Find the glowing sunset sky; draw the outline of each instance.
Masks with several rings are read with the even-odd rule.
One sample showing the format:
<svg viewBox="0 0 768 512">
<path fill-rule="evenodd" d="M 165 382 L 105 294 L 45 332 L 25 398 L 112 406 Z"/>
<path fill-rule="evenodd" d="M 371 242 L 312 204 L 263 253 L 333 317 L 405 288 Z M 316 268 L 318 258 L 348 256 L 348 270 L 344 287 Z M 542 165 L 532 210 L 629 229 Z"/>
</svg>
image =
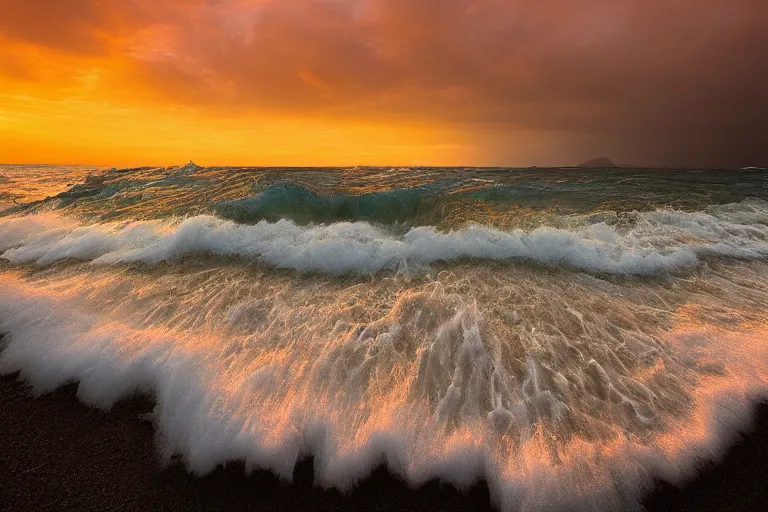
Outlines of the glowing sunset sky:
<svg viewBox="0 0 768 512">
<path fill-rule="evenodd" d="M 626 163 L 670 165 L 768 166 L 768 0 L 39 0 L 0 0 L 0 161 L 126 165 L 182 163 L 191 158 L 202 164 L 294 165 L 417 164 L 448 165 L 540 165 L 573 164 L 602 154 Z"/>
</svg>

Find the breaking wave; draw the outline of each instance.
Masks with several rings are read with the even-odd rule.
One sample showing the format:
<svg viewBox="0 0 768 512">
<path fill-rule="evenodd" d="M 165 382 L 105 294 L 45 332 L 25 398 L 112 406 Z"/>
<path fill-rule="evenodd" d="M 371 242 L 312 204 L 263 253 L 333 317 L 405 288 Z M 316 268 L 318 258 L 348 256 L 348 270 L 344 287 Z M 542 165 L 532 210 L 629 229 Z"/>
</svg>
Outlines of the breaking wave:
<svg viewBox="0 0 768 512">
<path fill-rule="evenodd" d="M 219 204 L 214 207 L 215 212 L 221 217 L 243 223 L 267 220 L 289 219 L 299 222 L 332 222 L 342 220 L 367 220 L 383 223 L 405 222 L 416 217 L 421 209 L 427 209 L 427 202 L 435 203 L 436 187 L 418 187 L 357 195 L 337 194 L 321 195 L 305 187 L 291 183 L 270 185 L 266 190 L 256 195 Z"/>
<path fill-rule="evenodd" d="M 366 274 L 386 269 L 422 268 L 436 262 L 449 262 L 469 258 L 485 260 L 526 260 L 549 265 L 563 265 L 591 272 L 645 276 L 674 272 L 695 267 L 707 255 L 757 260 L 768 256 L 768 202 L 756 199 L 734 204 L 711 207 L 705 212 L 658 211 L 632 214 L 620 222 L 589 222 L 596 217 L 570 219 L 573 229 L 542 228 L 527 232 L 522 230 L 504 231 L 480 225 L 472 225 L 453 231 L 442 232 L 433 227 L 416 227 L 399 234 L 393 229 L 362 222 L 302 226 L 288 220 L 244 225 L 210 216 L 199 216 L 181 220 L 94 224 L 83 224 L 71 218 L 54 214 L 37 214 L 0 220 L 0 250 L 3 258 L 12 262 L 45 265 L 68 259 L 90 261 L 97 265 L 139 262 L 150 263 L 167 262 L 189 254 L 200 253 L 246 258 L 283 268 L 339 274 L 351 273 Z"/>
</svg>

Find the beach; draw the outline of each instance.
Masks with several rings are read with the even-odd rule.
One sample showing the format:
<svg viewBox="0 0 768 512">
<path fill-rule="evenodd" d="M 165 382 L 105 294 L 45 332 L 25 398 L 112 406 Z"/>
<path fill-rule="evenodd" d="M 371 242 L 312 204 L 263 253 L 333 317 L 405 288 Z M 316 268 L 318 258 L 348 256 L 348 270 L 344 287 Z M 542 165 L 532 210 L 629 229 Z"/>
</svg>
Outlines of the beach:
<svg viewBox="0 0 768 512">
<path fill-rule="evenodd" d="M 123 400 L 108 412 L 88 408 L 77 401 L 75 385 L 70 385 L 36 399 L 16 374 L 0 378 L 0 509 L 9 511 L 78 510 L 370 510 L 493 510 L 486 485 L 478 484 L 464 493 L 435 480 L 415 491 L 380 468 L 349 494 L 321 490 L 311 485 L 311 466 L 299 464 L 295 473 L 297 484 L 280 480 L 266 470 L 246 475 L 243 464 L 235 461 L 202 478 L 190 475 L 179 462 L 163 468 L 157 456 L 153 426 L 141 416 L 152 411 L 154 404 L 147 396 Z M 760 510 L 768 498 L 768 405 L 764 402 L 756 407 L 754 423 L 718 464 L 705 463 L 697 477 L 680 489 L 660 481 L 643 502 L 648 511 L 682 510 L 697 511 Z"/>
<path fill-rule="evenodd" d="M 487 486 L 479 485 L 464 493 L 435 481 L 418 490 L 412 490 L 383 470 L 378 470 L 349 494 L 313 488 L 311 465 L 299 464 L 295 472 L 296 485 L 279 479 L 268 471 L 256 471 L 247 476 L 242 463 L 235 461 L 204 477 L 192 476 L 179 462 L 163 468 L 157 456 L 153 426 L 141 416 L 152 411 L 154 403 L 144 396 L 121 401 L 109 413 L 89 408 L 79 403 L 76 397 L 76 385 L 70 385 L 36 399 L 30 396 L 28 387 L 12 375 L 0 379 L 0 491 L 0 509 L 9 511 L 76 510 L 351 510 L 491 510 Z"/>
</svg>

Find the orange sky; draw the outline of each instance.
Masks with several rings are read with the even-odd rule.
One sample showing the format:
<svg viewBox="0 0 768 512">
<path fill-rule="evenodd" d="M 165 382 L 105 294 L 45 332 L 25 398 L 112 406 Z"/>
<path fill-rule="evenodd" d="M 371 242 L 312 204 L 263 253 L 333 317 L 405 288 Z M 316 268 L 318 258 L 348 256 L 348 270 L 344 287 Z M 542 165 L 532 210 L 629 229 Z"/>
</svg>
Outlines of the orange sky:
<svg viewBox="0 0 768 512">
<path fill-rule="evenodd" d="M 124 165 L 168 164 L 193 160 L 205 164 L 292 165 L 420 164 L 443 165 L 526 165 L 573 164 L 602 154 L 625 163 L 673 165 L 768 165 L 768 94 L 764 94 L 768 68 L 768 2 L 762 0 L 229 0 L 0 0 L 0 161 Z"/>
</svg>

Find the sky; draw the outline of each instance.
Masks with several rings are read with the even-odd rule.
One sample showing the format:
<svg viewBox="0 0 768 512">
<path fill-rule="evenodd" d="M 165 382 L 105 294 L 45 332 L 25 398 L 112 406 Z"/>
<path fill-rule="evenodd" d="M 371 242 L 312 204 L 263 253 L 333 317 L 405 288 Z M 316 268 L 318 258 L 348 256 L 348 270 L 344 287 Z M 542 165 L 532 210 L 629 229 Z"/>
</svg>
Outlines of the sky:
<svg viewBox="0 0 768 512">
<path fill-rule="evenodd" d="M 0 162 L 120 165 L 163 165 L 193 161 L 205 165 L 459 165 L 486 166 L 569 165 L 604 155 L 621 164 L 672 166 L 768 167 L 768 0 L 25 0 L 0 0 Z"/>
</svg>

